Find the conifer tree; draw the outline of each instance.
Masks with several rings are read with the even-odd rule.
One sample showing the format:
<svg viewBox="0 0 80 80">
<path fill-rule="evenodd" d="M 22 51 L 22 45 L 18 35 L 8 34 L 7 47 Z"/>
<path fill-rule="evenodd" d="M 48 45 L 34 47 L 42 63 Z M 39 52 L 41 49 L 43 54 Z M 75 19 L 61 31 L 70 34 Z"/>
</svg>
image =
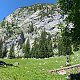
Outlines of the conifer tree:
<svg viewBox="0 0 80 80">
<path fill-rule="evenodd" d="M 9 54 L 9 57 L 10 59 L 15 58 L 14 47 L 14 43 L 12 43 Z"/>
<path fill-rule="evenodd" d="M 77 42 L 77 44 L 80 44 L 80 0 L 58 0 L 59 4 L 59 6 L 61 9 L 63 13 L 64 16 L 65 14 L 69 16 L 66 18 L 67 23 L 71 23 L 70 22 L 74 24 L 73 27 L 73 29 L 72 27 L 70 32 L 72 33 L 68 36 L 70 36 L 73 44 Z"/>
<path fill-rule="evenodd" d="M 47 34 L 45 30 L 45 28 L 41 33 L 40 41 L 39 42 L 40 50 L 39 55 L 40 53 L 40 58 L 45 58 L 46 56 L 46 54 L 47 50 L 46 52 L 47 48 L 46 50 L 47 45 L 46 40 Z"/>
<path fill-rule="evenodd" d="M 28 33 L 32 33 L 34 31 L 33 24 L 31 21 L 31 25 L 30 23 Z"/>
<path fill-rule="evenodd" d="M 72 53 L 72 49 L 71 45 L 72 45 L 71 41 L 71 37 L 69 35 L 69 31 L 67 27 L 68 26 L 63 26 L 61 23 L 59 26 L 61 29 L 61 37 L 59 37 L 58 42 L 58 47 L 59 55 L 71 55 Z"/>
<path fill-rule="evenodd" d="M 1 23 L 1 27 L 5 26 L 5 22 L 4 19 Z"/>
<path fill-rule="evenodd" d="M 21 35 L 20 36 L 22 40 L 22 43 L 26 42 L 25 41 L 24 35 L 23 31 L 21 31 Z"/>
<path fill-rule="evenodd" d="M 39 46 L 40 50 L 40 56 L 41 58 L 50 57 L 53 55 L 53 50 L 52 46 L 51 35 L 46 32 L 45 29 L 44 29 L 41 34 L 41 36 L 39 44 L 40 48 Z"/>
<path fill-rule="evenodd" d="M 50 33 L 48 33 L 47 44 L 48 51 L 47 52 L 47 57 L 52 57 L 54 55 L 53 50 L 52 42 Z"/>
<path fill-rule="evenodd" d="M 71 63 L 70 56 L 72 53 L 72 49 L 71 44 L 72 46 L 71 40 L 71 36 L 70 38 L 69 33 L 70 35 L 69 30 L 67 26 L 64 27 L 63 25 L 60 25 L 61 29 L 61 37 L 59 39 L 58 46 L 59 56 L 62 55 L 68 56 L 67 57 L 67 62 L 66 60 L 67 65 L 66 63 L 67 66 L 71 65 L 70 61 Z"/>
<path fill-rule="evenodd" d="M 0 58 L 2 58 L 3 54 L 2 52 L 3 42 L 1 38 L 0 41 Z"/>
<path fill-rule="evenodd" d="M 37 39 L 36 37 L 35 40 L 33 44 L 33 46 L 31 52 L 32 57 L 39 58 L 43 58 L 48 57 L 46 58 L 53 56 L 53 50 L 51 38 L 51 35 L 46 32 L 45 30 L 46 29 L 42 30 L 40 38 Z"/>
<path fill-rule="evenodd" d="M 7 56 L 7 47 L 6 43 L 3 43 L 3 51 L 2 49 L 3 57 L 2 55 L 3 58 Z"/>
<path fill-rule="evenodd" d="M 38 42 L 39 42 L 37 38 L 35 38 L 32 48 L 31 53 L 31 57 L 39 58 L 39 46 Z"/>
<path fill-rule="evenodd" d="M 7 32 L 7 36 L 10 37 L 11 37 L 11 36 L 13 32 L 11 28 L 12 26 L 7 23 L 7 27 L 6 28 Z"/>
<path fill-rule="evenodd" d="M 23 49 L 24 51 L 24 57 L 26 58 L 30 58 L 31 57 L 30 50 L 30 41 L 28 37 L 26 44 L 25 44 Z"/>
</svg>

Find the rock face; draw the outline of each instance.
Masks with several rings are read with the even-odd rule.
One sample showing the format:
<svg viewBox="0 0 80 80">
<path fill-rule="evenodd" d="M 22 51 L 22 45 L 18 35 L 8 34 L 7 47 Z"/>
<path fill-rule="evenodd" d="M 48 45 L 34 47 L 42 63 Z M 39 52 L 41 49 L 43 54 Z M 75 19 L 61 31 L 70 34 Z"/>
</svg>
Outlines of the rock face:
<svg viewBox="0 0 80 80">
<path fill-rule="evenodd" d="M 39 37 L 41 33 L 41 29 L 42 31 L 45 27 L 46 32 L 50 33 L 52 37 L 53 40 L 58 34 L 59 36 L 60 30 L 58 24 L 63 23 L 63 21 L 65 17 L 66 16 L 62 17 L 64 16 L 60 14 L 60 10 L 57 5 L 49 4 L 35 4 L 37 5 L 33 5 L 28 7 L 23 7 L 16 9 L 16 11 L 11 14 L 4 19 L 1 23 L 0 26 L 1 26 L 0 29 L 0 35 L 6 44 L 8 51 L 9 49 L 13 43 L 15 47 L 15 52 L 16 56 L 21 55 L 22 57 L 23 53 L 22 55 L 22 50 L 20 48 L 21 44 L 23 44 L 28 38 L 29 36 L 30 41 L 30 45 L 32 46 L 33 41 L 34 43 L 34 39 Z M 20 54 L 17 54 L 18 53 Z"/>
</svg>

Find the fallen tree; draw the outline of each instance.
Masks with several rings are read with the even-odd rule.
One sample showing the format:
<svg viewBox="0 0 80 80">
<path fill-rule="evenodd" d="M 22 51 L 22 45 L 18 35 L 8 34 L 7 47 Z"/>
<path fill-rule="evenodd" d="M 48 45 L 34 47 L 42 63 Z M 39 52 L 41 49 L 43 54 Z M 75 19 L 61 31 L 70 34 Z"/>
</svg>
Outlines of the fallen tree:
<svg viewBox="0 0 80 80">
<path fill-rule="evenodd" d="M 49 73 L 58 73 L 60 71 L 67 71 L 75 69 L 78 71 L 79 71 L 80 65 L 80 64 L 75 64 L 77 65 L 74 65 L 66 67 L 60 68 L 53 70 L 48 70 Z"/>
</svg>

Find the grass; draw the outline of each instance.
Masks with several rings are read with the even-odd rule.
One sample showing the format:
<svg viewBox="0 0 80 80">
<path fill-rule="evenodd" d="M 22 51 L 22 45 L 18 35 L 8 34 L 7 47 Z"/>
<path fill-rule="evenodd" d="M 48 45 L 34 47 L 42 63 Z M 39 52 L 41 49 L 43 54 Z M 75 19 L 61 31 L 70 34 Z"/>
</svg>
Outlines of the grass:
<svg viewBox="0 0 80 80">
<path fill-rule="evenodd" d="M 9 67 L 11 66 L 7 67 L 0 67 L 0 80 L 66 80 L 66 76 L 68 75 L 51 74 L 47 72 L 49 71 L 47 70 L 51 70 L 59 68 L 62 66 L 65 66 L 66 61 L 66 57 L 62 56 L 60 57 L 56 57 L 50 58 L 46 59 L 48 58 L 42 59 L 0 59 L 1 60 L 6 61 L 4 62 L 10 63 L 19 62 L 20 63 L 19 67 Z M 71 58 L 71 64 L 76 64 L 80 63 L 79 58 L 80 60 L 80 54 L 75 53 L 75 55 L 72 55 Z"/>
</svg>

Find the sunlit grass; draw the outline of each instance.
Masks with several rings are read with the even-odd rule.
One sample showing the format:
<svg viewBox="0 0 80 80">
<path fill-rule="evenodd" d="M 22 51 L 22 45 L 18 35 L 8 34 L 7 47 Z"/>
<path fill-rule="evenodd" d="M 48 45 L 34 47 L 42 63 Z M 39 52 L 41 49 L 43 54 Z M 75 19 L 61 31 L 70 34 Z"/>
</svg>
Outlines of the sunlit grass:
<svg viewBox="0 0 80 80">
<path fill-rule="evenodd" d="M 18 63 L 20 63 L 18 67 L 9 67 L 11 66 L 7 67 L 0 67 L 0 80 L 66 80 L 67 75 L 52 74 L 48 73 L 48 70 L 52 70 L 65 66 L 66 61 L 66 57 L 64 56 L 59 57 L 48 58 L 42 59 L 0 59 L 8 63 L 20 62 Z M 79 52 L 75 53 L 75 55 L 72 55 L 71 58 L 71 64 L 76 64 L 80 63 L 80 59 L 79 61 L 80 57 L 80 54 L 76 54 Z"/>
</svg>

